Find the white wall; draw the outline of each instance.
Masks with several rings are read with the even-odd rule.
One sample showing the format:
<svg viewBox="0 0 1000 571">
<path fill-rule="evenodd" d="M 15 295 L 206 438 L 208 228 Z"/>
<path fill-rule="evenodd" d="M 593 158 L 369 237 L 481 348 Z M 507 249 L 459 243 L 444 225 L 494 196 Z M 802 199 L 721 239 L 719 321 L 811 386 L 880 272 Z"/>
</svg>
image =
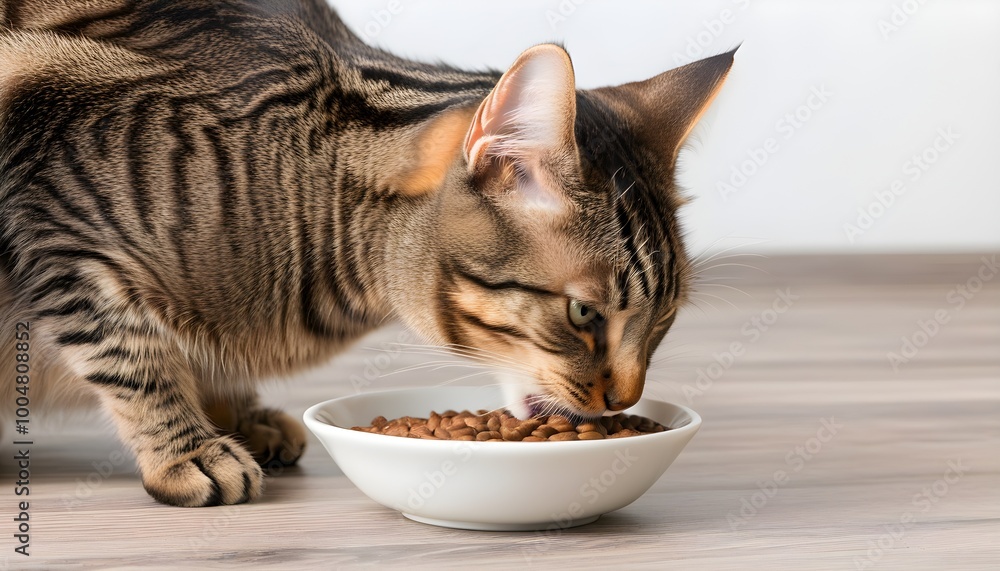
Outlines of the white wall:
<svg viewBox="0 0 1000 571">
<path fill-rule="evenodd" d="M 404 56 L 474 68 L 506 68 L 523 48 L 545 41 L 563 41 L 574 58 L 580 88 L 639 80 L 688 61 L 727 50 L 743 42 L 727 86 L 695 132 L 693 143 L 684 153 L 681 180 L 696 200 L 686 208 L 685 219 L 694 252 L 731 244 L 755 244 L 753 250 L 780 252 L 835 251 L 839 252 L 1000 250 L 1000 2 L 993 0 L 715 0 L 709 1 L 599 0 L 332 0 L 344 19 L 367 40 Z M 859 208 L 869 210 L 872 218 L 859 220 Z M 912 156 L 925 154 L 928 160 L 920 167 Z M 763 166 L 750 163 L 752 153 Z"/>
</svg>

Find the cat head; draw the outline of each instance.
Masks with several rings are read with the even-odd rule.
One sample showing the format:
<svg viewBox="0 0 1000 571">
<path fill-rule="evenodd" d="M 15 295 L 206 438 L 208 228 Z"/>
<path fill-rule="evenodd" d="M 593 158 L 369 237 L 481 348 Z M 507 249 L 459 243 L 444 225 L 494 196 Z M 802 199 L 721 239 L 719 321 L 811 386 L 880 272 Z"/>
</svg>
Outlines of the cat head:
<svg viewBox="0 0 1000 571">
<path fill-rule="evenodd" d="M 439 207 L 436 292 L 438 338 L 456 347 L 456 351 L 497 365 L 503 372 L 511 411 L 520 417 L 554 411 L 581 417 L 593 417 L 630 407 L 640 398 L 651 356 L 671 326 L 688 290 L 689 266 L 676 213 L 682 202 L 674 182 L 678 154 L 684 141 L 721 86 L 733 62 L 733 52 L 689 64 L 642 82 L 593 90 L 576 90 L 572 61 L 562 47 L 542 44 L 524 52 L 475 111 L 441 119 L 441 131 L 459 145 L 460 158 L 439 174 L 445 180 L 436 194 Z"/>
</svg>

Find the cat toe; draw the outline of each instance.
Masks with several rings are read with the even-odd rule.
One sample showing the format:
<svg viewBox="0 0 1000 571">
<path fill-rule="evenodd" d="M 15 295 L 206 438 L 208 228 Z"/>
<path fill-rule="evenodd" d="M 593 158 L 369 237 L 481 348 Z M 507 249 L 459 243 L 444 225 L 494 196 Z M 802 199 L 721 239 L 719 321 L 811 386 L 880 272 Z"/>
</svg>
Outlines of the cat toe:
<svg viewBox="0 0 1000 571">
<path fill-rule="evenodd" d="M 268 409 L 264 409 L 250 421 L 243 423 L 238 430 L 246 440 L 246 445 L 260 465 L 269 468 L 294 465 L 304 452 L 306 441 L 306 433 L 302 425 L 289 415 L 281 411 Z"/>
<path fill-rule="evenodd" d="M 143 474 L 143 484 L 148 493 L 159 502 L 170 505 L 186 507 L 199 507 L 245 503 L 259 497 L 263 490 L 263 470 L 246 449 L 232 438 L 225 436 L 208 440 L 192 453 L 160 468 Z"/>
</svg>

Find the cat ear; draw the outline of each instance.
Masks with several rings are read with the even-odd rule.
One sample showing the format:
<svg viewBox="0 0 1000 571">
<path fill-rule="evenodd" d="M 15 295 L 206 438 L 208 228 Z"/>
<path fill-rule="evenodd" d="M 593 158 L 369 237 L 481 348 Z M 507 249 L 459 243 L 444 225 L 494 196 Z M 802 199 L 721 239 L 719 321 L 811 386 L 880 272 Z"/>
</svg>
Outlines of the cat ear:
<svg viewBox="0 0 1000 571">
<path fill-rule="evenodd" d="M 466 137 L 464 150 L 470 172 L 475 172 L 495 158 L 504 157 L 516 160 L 531 157 L 543 156 L 548 153 L 575 154 L 576 145 L 574 131 L 576 108 L 575 75 L 569 55 L 561 46 L 544 44 L 529 49 L 522 53 L 479 107 Z"/>
<path fill-rule="evenodd" d="M 524 51 L 477 109 L 461 108 L 448 111 L 431 121 L 416 134 L 407 154 L 398 160 L 402 165 L 388 181 L 388 187 L 407 195 L 422 195 L 433 191 L 441 186 L 461 147 L 470 171 L 475 172 L 501 156 L 520 163 L 521 172 L 526 175 L 519 186 L 522 203 L 554 209 L 563 203 L 558 194 L 549 190 L 558 186 L 544 170 L 537 168 L 538 163 L 557 164 L 553 157 L 565 159 L 577 156 L 574 129 L 576 114 L 575 76 L 570 59 L 563 47 L 545 43 Z"/>
<path fill-rule="evenodd" d="M 616 108 L 625 115 L 626 120 L 644 142 L 668 153 L 672 165 L 676 160 L 682 146 L 691 132 L 720 90 L 732 66 L 736 49 L 729 52 L 694 62 L 658 75 L 648 80 L 595 90 L 600 95 L 613 98 Z"/>
<path fill-rule="evenodd" d="M 469 108 L 460 108 L 446 111 L 430 121 L 420 129 L 409 143 L 402 157 L 397 156 L 395 160 L 403 165 L 394 170 L 390 169 L 394 176 L 390 176 L 386 186 L 395 191 L 412 197 L 430 193 L 441 187 L 452 165 L 458 158 L 458 153 L 474 110 Z"/>
</svg>

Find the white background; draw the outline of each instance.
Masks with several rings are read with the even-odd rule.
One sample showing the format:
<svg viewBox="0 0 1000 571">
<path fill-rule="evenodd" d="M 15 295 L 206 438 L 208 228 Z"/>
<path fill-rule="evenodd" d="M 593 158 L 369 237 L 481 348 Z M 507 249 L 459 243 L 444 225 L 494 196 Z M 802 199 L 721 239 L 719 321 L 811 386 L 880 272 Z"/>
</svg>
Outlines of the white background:
<svg viewBox="0 0 1000 571">
<path fill-rule="evenodd" d="M 505 68 L 528 46 L 547 41 L 563 41 L 575 61 L 579 87 L 585 88 L 643 79 L 688 61 L 729 50 L 742 42 L 729 81 L 682 155 L 681 184 L 695 200 L 683 211 L 693 253 L 741 244 L 763 252 L 825 252 L 1000 251 L 1000 187 L 1000 2 L 993 0 L 813 0 L 715 0 L 709 1 L 601 0 L 331 0 L 347 23 L 366 40 L 403 56 L 473 68 Z M 757 151 L 759 166 L 747 162 L 753 149 L 762 149 L 771 137 L 773 152 Z M 809 98 L 813 87 L 830 93 L 824 102 Z M 948 146 L 938 133 L 949 130 L 958 137 Z M 909 161 L 926 152 L 925 170 Z M 804 119 L 779 123 L 788 113 Z M 750 175 L 732 180 L 734 168 Z M 859 209 L 868 210 L 870 218 L 859 220 Z M 930 151 L 936 141 L 945 152 Z M 889 189 L 896 180 L 898 196 Z"/>
</svg>

